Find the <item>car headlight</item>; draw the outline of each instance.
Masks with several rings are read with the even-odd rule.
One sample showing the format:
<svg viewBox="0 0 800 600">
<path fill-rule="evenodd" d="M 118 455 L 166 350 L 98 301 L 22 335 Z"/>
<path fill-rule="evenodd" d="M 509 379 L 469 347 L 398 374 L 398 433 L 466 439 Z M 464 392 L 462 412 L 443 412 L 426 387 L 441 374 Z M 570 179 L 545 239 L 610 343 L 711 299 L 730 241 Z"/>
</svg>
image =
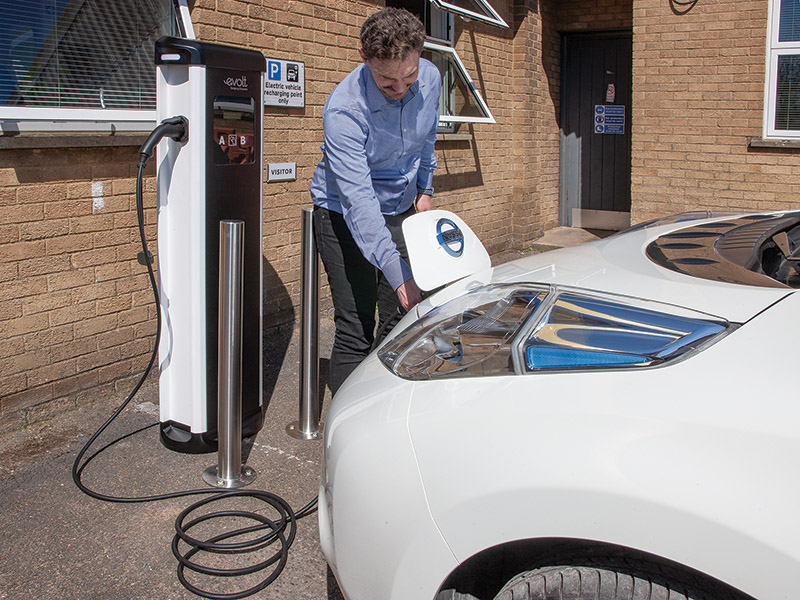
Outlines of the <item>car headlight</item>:
<svg viewBox="0 0 800 600">
<path fill-rule="evenodd" d="M 436 308 L 384 346 L 377 355 L 383 364 L 399 377 L 412 380 L 495 375 L 557 370 L 656 366 L 685 355 L 689 351 L 709 344 L 731 327 L 726 321 L 696 312 L 646 301 L 595 295 L 542 285 L 516 284 L 484 286 Z"/>
</svg>

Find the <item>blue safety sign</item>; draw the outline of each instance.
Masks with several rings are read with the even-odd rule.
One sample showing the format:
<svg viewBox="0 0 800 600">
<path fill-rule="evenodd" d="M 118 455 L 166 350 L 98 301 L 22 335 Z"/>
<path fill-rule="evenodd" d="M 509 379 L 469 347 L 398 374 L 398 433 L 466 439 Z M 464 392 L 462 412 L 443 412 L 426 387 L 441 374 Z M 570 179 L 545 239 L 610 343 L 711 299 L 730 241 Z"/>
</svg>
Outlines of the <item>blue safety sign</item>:
<svg viewBox="0 0 800 600">
<path fill-rule="evenodd" d="M 625 105 L 595 105 L 594 110 L 594 132 L 601 134 L 625 134 Z"/>
</svg>

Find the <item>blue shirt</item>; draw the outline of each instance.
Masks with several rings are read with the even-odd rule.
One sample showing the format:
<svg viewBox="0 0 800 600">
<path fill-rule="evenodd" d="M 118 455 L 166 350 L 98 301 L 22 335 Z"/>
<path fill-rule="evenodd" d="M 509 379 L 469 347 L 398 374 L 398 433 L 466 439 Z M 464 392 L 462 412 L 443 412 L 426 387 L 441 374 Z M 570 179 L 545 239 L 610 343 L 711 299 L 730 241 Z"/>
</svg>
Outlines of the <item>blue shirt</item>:
<svg viewBox="0 0 800 600">
<path fill-rule="evenodd" d="M 368 67 L 362 64 L 349 74 L 333 91 L 326 102 L 323 113 L 324 141 L 322 147 L 323 157 L 315 170 L 310 189 L 314 204 L 342 214 L 356 242 L 367 260 L 381 270 L 391 286 L 395 289 L 412 277 L 410 269 L 398 252 L 384 221 L 383 215 L 396 215 L 409 211 L 418 192 L 432 193 L 432 178 L 436 163 L 434 148 L 439 112 L 441 81 L 437 68 L 427 60 L 420 58 L 418 78 L 400 101 L 389 100 L 377 86 Z"/>
</svg>

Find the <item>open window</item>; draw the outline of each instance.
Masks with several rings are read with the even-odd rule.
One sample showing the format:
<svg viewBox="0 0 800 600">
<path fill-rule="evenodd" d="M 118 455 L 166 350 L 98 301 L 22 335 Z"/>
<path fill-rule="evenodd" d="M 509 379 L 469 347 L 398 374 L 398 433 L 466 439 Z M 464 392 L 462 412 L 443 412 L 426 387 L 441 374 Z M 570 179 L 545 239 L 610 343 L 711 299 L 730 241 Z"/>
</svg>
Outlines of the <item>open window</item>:
<svg viewBox="0 0 800 600">
<path fill-rule="evenodd" d="M 442 10 L 454 13 L 462 17 L 488 23 L 500 27 L 506 28 L 509 26 L 494 9 L 488 1 L 484 0 L 431 0 L 429 1 Z"/>
<path fill-rule="evenodd" d="M 25 131 L 149 131 L 155 122 L 156 87 L 153 51 L 155 40 L 164 35 L 193 37 L 186 0 L 27 0 L 6 3 L 0 14 L 0 126 L 4 135 Z"/>
<path fill-rule="evenodd" d="M 496 123 L 488 107 L 478 91 L 458 55 L 453 47 L 426 41 L 422 56 L 435 64 L 439 69 L 442 79 L 442 92 L 440 98 L 440 123 L 470 122 L 475 123 Z"/>
</svg>

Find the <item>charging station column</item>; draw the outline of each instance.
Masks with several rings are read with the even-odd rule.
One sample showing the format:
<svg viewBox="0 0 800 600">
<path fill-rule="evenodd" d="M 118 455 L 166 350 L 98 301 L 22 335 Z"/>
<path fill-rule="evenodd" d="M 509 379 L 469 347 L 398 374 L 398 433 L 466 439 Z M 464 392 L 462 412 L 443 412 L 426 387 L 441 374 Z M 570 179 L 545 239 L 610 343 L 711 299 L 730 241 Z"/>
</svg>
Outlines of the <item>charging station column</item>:
<svg viewBox="0 0 800 600">
<path fill-rule="evenodd" d="M 168 448 L 182 452 L 197 453 L 216 451 L 217 432 L 217 358 L 219 269 L 219 223 L 223 220 L 244 220 L 242 375 L 242 437 L 250 437 L 262 428 L 264 413 L 262 381 L 263 355 L 262 320 L 263 76 L 266 66 L 265 57 L 256 51 L 165 36 L 156 42 L 155 51 L 157 70 L 157 120 L 182 115 L 188 119 L 189 137 L 183 144 L 167 138 L 158 145 L 157 175 L 158 187 L 158 267 L 160 299 L 163 322 L 159 353 L 161 442 Z"/>
</svg>

